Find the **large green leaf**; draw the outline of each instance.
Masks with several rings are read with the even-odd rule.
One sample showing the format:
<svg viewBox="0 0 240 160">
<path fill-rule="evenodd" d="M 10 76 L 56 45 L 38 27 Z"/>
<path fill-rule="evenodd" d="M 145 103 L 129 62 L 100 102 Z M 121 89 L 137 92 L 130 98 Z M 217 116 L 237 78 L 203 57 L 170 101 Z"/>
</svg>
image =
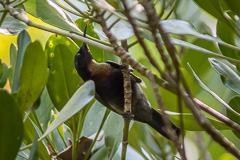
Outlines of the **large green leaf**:
<svg viewBox="0 0 240 160">
<path fill-rule="evenodd" d="M 64 13 L 63 10 L 53 2 L 49 0 L 32 0 L 24 3 L 24 6 L 27 12 L 36 17 L 41 19 L 45 22 L 56 27 L 69 31 L 74 32 L 81 32 L 72 21 L 71 21 L 65 11 Z"/>
<path fill-rule="evenodd" d="M 92 81 L 87 81 L 78 89 L 68 102 L 59 113 L 58 115 L 50 125 L 47 129 L 45 133 L 42 135 L 40 139 L 42 139 L 44 138 L 55 129 L 60 125 L 66 121 L 77 113 L 82 109 L 93 99 L 95 95 L 95 91 L 94 82 Z"/>
<path fill-rule="evenodd" d="M 233 12 L 239 16 L 240 16 L 240 12 L 239 8 L 240 4 L 240 1 L 236 0 L 224 0 L 229 7 Z"/>
<path fill-rule="evenodd" d="M 113 112 L 112 111 L 107 121 L 105 131 L 105 146 L 107 147 L 108 151 L 108 158 L 111 159 L 112 159 L 116 152 L 118 148 L 120 143 L 121 143 L 123 132 L 123 125 L 124 127 L 123 119 L 122 117 Z"/>
<path fill-rule="evenodd" d="M 219 0 L 194 0 L 197 4 L 207 12 L 213 16 L 220 20 L 223 20 L 224 18 L 223 16 L 221 7 L 220 2 Z"/>
<path fill-rule="evenodd" d="M 1 130 L 0 135 L 0 159 L 2 160 L 6 160 L 6 159 L 10 160 L 14 160 L 16 156 L 23 138 L 23 127 L 22 118 L 19 109 L 18 105 L 13 97 L 6 90 L 0 89 L 0 126 Z"/>
<path fill-rule="evenodd" d="M 213 58 L 209 58 L 209 61 L 213 69 L 219 74 L 220 74 L 222 81 L 224 84 L 225 85 L 232 90 L 237 93 L 240 94 L 240 78 L 239 73 L 235 67 L 233 65 L 226 61 L 224 62 L 221 61 Z"/>
<path fill-rule="evenodd" d="M 47 54 L 48 58 L 49 76 L 47 86 L 48 92 L 51 99 L 55 107 L 59 110 L 63 109 L 62 108 L 70 98 L 79 86 L 82 81 L 76 70 L 74 66 L 74 57 L 77 51 L 78 51 L 78 47 L 73 43 L 73 41 L 65 37 L 56 35 L 52 35 L 49 39 L 46 45 L 46 48 L 45 53 Z"/>
<path fill-rule="evenodd" d="M 0 61 L 0 88 L 3 88 L 5 85 L 7 81 L 8 73 L 8 68 L 6 64 L 1 62 L 1 59 Z"/>
<path fill-rule="evenodd" d="M 17 40 L 18 44 L 18 48 L 17 57 L 14 73 L 13 80 L 12 88 L 12 92 L 14 92 L 18 90 L 19 86 L 20 75 L 20 71 L 22 66 L 22 63 L 25 52 L 27 46 L 30 42 L 31 40 L 29 35 L 27 31 L 25 30 L 23 30 L 19 35 Z"/>
<path fill-rule="evenodd" d="M 36 42 L 30 43 L 27 47 L 24 57 L 20 75 L 20 88 L 18 96 L 18 101 L 22 112 L 26 110 L 28 108 L 35 102 L 42 92 L 47 81 L 47 60 L 43 51 L 41 44 L 37 41 Z"/>
</svg>

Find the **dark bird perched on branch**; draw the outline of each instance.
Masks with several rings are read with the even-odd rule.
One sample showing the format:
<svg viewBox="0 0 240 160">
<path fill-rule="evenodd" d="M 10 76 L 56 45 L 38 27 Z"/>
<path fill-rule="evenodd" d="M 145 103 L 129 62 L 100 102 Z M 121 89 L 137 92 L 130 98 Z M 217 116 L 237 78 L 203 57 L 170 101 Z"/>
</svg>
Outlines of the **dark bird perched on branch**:
<svg viewBox="0 0 240 160">
<path fill-rule="evenodd" d="M 95 96 L 98 101 L 111 110 L 117 113 L 117 114 L 124 115 L 124 94 L 123 81 L 122 66 L 116 63 L 111 61 L 107 61 L 104 63 L 97 63 L 93 58 L 87 45 L 83 43 L 80 49 L 75 56 L 75 67 L 78 73 L 84 81 L 93 80 L 95 84 L 96 94 Z M 162 116 L 159 112 L 152 108 L 148 100 L 144 94 L 140 86 L 142 80 L 131 73 L 130 77 L 132 93 L 132 105 L 131 103 L 133 118 L 134 120 L 149 124 L 153 128 L 161 134 L 167 138 L 169 138 L 166 129 Z M 171 126 L 174 130 L 178 137 L 180 133 L 180 129 L 175 126 L 175 125 L 171 123 Z"/>
</svg>

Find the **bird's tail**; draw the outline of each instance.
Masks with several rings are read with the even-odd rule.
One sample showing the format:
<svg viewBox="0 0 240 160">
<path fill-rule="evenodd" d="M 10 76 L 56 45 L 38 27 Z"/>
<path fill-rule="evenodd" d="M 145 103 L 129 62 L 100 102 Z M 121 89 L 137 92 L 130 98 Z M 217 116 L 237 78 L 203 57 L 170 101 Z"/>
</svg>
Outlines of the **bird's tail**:
<svg viewBox="0 0 240 160">
<path fill-rule="evenodd" d="M 170 139 L 168 134 L 166 130 L 166 127 L 161 114 L 159 112 L 152 108 L 152 120 L 148 122 L 147 123 L 158 132 L 165 137 L 169 139 Z M 171 126 L 172 128 L 175 132 L 178 137 L 179 137 L 179 136 L 181 132 L 181 130 L 172 123 L 171 122 Z"/>
</svg>

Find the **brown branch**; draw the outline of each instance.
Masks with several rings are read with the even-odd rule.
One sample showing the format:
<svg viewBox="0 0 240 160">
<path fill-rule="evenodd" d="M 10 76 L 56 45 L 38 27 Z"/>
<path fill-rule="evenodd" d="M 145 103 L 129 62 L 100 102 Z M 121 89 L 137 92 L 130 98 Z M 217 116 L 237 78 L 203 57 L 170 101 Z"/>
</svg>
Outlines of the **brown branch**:
<svg viewBox="0 0 240 160">
<path fill-rule="evenodd" d="M 131 104 L 132 98 L 132 94 L 131 83 L 130 74 L 129 65 L 123 61 L 122 62 L 122 66 L 123 66 L 122 70 L 124 83 L 124 118 L 124 127 L 123 132 L 122 147 L 122 151 L 121 160 L 125 160 L 126 156 L 128 142 L 129 124 L 132 118 Z M 122 46 L 123 48 L 127 48 L 127 41 L 125 40 L 126 41 L 122 41 Z M 107 29 L 110 30 L 110 28 Z"/>
<path fill-rule="evenodd" d="M 227 117 L 221 113 L 207 105 L 198 99 L 196 98 L 194 98 L 194 100 L 201 108 L 203 110 L 216 118 L 230 127 L 234 129 L 240 133 L 240 125 L 231 120 Z"/>
</svg>

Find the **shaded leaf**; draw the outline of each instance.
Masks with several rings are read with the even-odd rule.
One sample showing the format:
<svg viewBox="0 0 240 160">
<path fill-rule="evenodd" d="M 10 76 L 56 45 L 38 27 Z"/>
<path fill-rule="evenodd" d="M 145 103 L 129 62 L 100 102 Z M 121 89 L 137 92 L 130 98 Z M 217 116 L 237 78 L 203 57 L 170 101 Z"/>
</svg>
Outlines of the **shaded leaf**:
<svg viewBox="0 0 240 160">
<path fill-rule="evenodd" d="M 190 131 L 203 131 L 204 129 L 200 126 L 198 124 L 195 119 L 193 115 L 188 113 L 184 114 L 184 113 L 182 114 L 184 125 L 184 129 Z M 230 130 L 231 128 L 225 124 L 220 121 L 210 118 L 206 117 L 215 128 L 219 130 Z M 172 122 L 178 126 L 180 126 L 179 114 L 175 115 L 173 114 L 169 114 L 169 117 Z"/>
<path fill-rule="evenodd" d="M 235 92 L 239 94 L 240 94 L 240 85 L 239 87 L 240 79 L 239 74 L 237 70 L 233 65 L 226 61 L 224 62 L 221 61 L 213 58 L 209 58 L 209 61 L 213 69 L 219 74 L 220 74 L 223 84 Z"/>
<path fill-rule="evenodd" d="M 106 107 L 102 107 L 102 104 L 97 101 L 95 101 L 95 102 L 91 107 L 84 120 L 82 135 L 87 136 L 89 136 L 95 133 L 98 129 L 100 125 L 104 115 L 105 109 L 106 111 Z"/>
<path fill-rule="evenodd" d="M 40 138 L 41 139 L 45 138 L 45 137 L 60 125 L 66 121 L 81 110 L 82 109 L 94 98 L 95 92 L 94 82 L 92 81 L 87 81 L 78 89 L 68 102 L 59 113 L 55 120 L 49 125 L 49 126 L 45 132 Z"/>
<path fill-rule="evenodd" d="M 38 159 L 38 145 L 37 136 L 35 136 L 32 148 L 31 147 L 31 152 L 28 160 L 34 160 Z"/>
<path fill-rule="evenodd" d="M 233 96 L 235 97 L 231 98 L 228 104 L 235 110 L 239 113 L 240 113 L 240 96 Z M 240 124 L 240 120 L 239 117 L 232 113 L 227 110 L 227 113 L 226 111 L 228 118 L 229 118 L 233 121 L 239 124 Z M 233 131 L 234 134 L 239 138 L 240 138 L 240 134 L 239 132 Z"/>
<path fill-rule="evenodd" d="M 7 13 L 1 25 L 0 26 L 0 33 L 7 35 L 15 35 L 20 33 L 20 32 L 28 27 L 25 23 L 15 18 L 8 13 Z M 24 11 L 21 6 L 17 8 L 16 9 L 20 12 L 21 16 L 26 17 L 27 17 L 26 13 Z M 3 18 L 1 17 L 5 15 L 4 14 L 2 11 L 0 14 L 0 18 Z"/>
<path fill-rule="evenodd" d="M 31 40 L 29 35 L 27 31 L 25 30 L 23 30 L 19 35 L 17 40 L 18 48 L 16 64 L 13 77 L 12 92 L 14 92 L 18 90 L 19 86 L 20 75 L 20 71 L 22 66 L 22 63 L 25 52 L 26 49 L 28 44 L 29 44 Z"/>
<path fill-rule="evenodd" d="M 8 68 L 6 64 L 1 62 L 1 58 L 0 60 L 0 88 L 3 88 L 5 85 L 7 81 L 8 75 Z"/>
<path fill-rule="evenodd" d="M 6 159 L 10 160 L 14 160 L 16 156 L 23 138 L 23 127 L 22 118 L 19 109 L 18 105 L 15 100 L 14 97 L 9 94 L 6 90 L 2 89 L 0 89 L 0 126 L 1 130 L 0 135 L 0 159 L 2 160 L 6 160 Z"/>
<path fill-rule="evenodd" d="M 33 143 L 34 141 L 34 139 L 37 133 L 38 137 L 41 135 L 36 131 L 38 129 L 34 123 L 34 122 L 29 119 L 31 118 L 27 118 L 25 122 L 24 123 L 24 137 L 23 141 L 25 145 L 28 145 Z M 44 143 L 42 142 L 38 142 L 38 149 L 40 152 L 38 153 L 38 157 L 45 160 L 50 160 L 49 154 L 47 149 Z"/>
<path fill-rule="evenodd" d="M 221 39 L 230 44 L 235 45 L 235 34 L 231 28 L 229 28 L 229 26 L 225 23 L 221 21 L 218 21 L 217 24 L 217 34 Z M 218 45 L 223 55 L 228 56 L 226 57 L 231 57 L 235 59 L 240 59 L 240 53 L 239 51 L 235 51 L 227 47 L 223 46 L 219 44 Z"/>
<path fill-rule="evenodd" d="M 105 131 L 105 146 L 107 147 L 108 151 L 108 158 L 111 159 L 112 159 L 116 152 L 118 148 L 120 143 L 121 143 L 123 132 L 123 126 L 124 126 L 123 122 L 123 118 L 115 113 L 113 112 L 112 111 L 107 121 Z"/>
<path fill-rule="evenodd" d="M 35 102 L 42 92 L 47 81 L 47 60 L 44 54 L 41 44 L 37 41 L 32 43 L 31 43 L 27 46 L 23 61 L 23 62 L 20 75 L 20 88 L 18 96 L 18 101 L 20 106 L 20 110 L 23 112 L 24 111 L 28 108 Z"/>
<path fill-rule="evenodd" d="M 45 53 L 46 53 L 48 58 L 49 76 L 48 80 L 47 85 L 48 92 L 54 106 L 59 110 L 63 109 L 62 108 L 70 98 L 77 89 L 82 81 L 76 70 L 74 66 L 74 57 L 78 50 L 78 48 L 73 42 L 73 41 L 68 38 L 62 36 L 52 35 L 48 40 L 46 47 Z"/>
</svg>

